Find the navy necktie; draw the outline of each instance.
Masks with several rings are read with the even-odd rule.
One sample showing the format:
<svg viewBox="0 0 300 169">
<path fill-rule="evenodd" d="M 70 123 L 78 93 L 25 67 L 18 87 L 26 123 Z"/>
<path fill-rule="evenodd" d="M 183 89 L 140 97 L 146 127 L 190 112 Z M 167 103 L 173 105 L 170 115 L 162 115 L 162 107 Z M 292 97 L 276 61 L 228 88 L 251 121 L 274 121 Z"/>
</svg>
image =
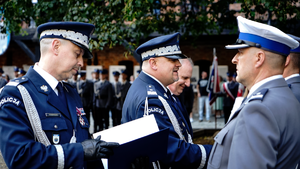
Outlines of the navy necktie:
<svg viewBox="0 0 300 169">
<path fill-rule="evenodd" d="M 64 91 L 64 89 L 61 82 L 59 82 L 56 88 L 57 88 L 58 92 L 58 96 L 64 105 L 66 105 L 66 99 Z"/>
</svg>

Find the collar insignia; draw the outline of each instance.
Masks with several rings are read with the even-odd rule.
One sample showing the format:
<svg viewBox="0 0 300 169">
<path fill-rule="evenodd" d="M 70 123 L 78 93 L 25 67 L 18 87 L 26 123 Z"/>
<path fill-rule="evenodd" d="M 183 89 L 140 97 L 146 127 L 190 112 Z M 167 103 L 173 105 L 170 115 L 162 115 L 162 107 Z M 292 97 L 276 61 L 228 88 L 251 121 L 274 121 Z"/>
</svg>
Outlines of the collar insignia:
<svg viewBox="0 0 300 169">
<path fill-rule="evenodd" d="M 48 87 L 46 85 L 42 85 L 40 88 L 45 92 L 49 91 L 48 90 Z"/>
</svg>

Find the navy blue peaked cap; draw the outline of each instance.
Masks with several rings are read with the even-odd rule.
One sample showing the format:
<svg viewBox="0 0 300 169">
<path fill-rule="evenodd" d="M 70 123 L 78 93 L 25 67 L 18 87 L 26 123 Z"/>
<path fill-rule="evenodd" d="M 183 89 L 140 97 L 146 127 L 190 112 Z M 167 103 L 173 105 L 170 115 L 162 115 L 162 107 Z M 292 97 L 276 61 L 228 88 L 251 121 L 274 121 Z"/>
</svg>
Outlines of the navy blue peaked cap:
<svg viewBox="0 0 300 169">
<path fill-rule="evenodd" d="M 234 73 L 230 72 L 227 72 L 227 76 L 229 77 L 233 77 Z"/>
<path fill-rule="evenodd" d="M 180 32 L 179 34 L 178 32 L 173 34 L 161 36 L 156 38 L 154 38 L 146 42 L 141 45 L 136 49 L 136 53 L 140 55 L 142 57 L 142 61 L 144 61 L 154 57 L 161 57 L 161 56 L 172 59 L 177 59 L 188 58 L 184 55 L 183 55 L 180 49 L 179 44 L 180 36 Z"/>
<path fill-rule="evenodd" d="M 103 74 L 108 74 L 108 70 L 107 69 L 103 69 L 98 71 L 100 72 L 98 73 Z"/>
<path fill-rule="evenodd" d="M 128 73 L 127 69 L 125 69 L 120 72 L 123 74 L 129 75 L 129 71 Z"/>
<path fill-rule="evenodd" d="M 121 74 L 117 71 L 114 71 L 113 74 L 115 76 L 119 76 Z"/>
<path fill-rule="evenodd" d="M 96 68 L 97 69 L 94 69 L 93 73 L 99 73 L 100 70 Z"/>
<path fill-rule="evenodd" d="M 14 72 L 18 72 L 19 70 L 19 68 L 15 66 L 14 68 Z"/>
<path fill-rule="evenodd" d="M 26 71 L 20 68 L 19 69 L 18 74 L 26 74 Z"/>
<path fill-rule="evenodd" d="M 85 76 L 86 74 L 86 70 L 81 70 L 79 73 L 80 76 Z"/>
<path fill-rule="evenodd" d="M 49 23 L 45 23 L 38 26 L 37 30 L 40 35 L 40 40 L 44 38 L 56 38 L 65 39 L 70 41 L 79 47 L 83 49 L 84 49 L 84 53 L 83 57 L 86 58 L 91 59 L 93 56 L 89 49 L 89 41 L 91 36 L 94 31 L 95 26 L 93 24 L 78 22 L 47 22 Z"/>
<path fill-rule="evenodd" d="M 300 46 L 297 47 L 297 48 L 290 50 L 291 53 L 300 53 Z M 288 35 L 299 42 L 300 42 L 300 38 L 296 36 L 290 34 L 286 34 Z"/>
</svg>

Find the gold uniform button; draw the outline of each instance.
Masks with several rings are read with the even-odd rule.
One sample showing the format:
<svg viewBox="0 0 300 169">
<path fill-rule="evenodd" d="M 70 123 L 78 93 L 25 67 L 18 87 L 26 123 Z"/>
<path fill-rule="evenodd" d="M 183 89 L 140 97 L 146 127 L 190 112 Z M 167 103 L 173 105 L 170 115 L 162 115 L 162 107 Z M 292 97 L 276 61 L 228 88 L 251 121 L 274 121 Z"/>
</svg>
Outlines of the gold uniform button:
<svg viewBox="0 0 300 169">
<path fill-rule="evenodd" d="M 56 125 L 54 125 L 54 128 L 57 129 L 59 127 Z"/>
</svg>

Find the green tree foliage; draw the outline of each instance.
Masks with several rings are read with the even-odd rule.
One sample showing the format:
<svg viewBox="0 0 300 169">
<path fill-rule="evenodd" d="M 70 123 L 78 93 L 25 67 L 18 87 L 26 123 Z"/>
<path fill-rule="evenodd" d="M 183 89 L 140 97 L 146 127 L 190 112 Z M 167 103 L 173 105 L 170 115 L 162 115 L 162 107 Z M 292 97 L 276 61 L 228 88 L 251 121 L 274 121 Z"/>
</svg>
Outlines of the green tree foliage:
<svg viewBox="0 0 300 169">
<path fill-rule="evenodd" d="M 219 34 L 226 30 L 230 32 L 237 32 L 236 15 L 243 14 L 248 18 L 261 22 L 268 23 L 281 29 L 287 31 L 299 27 L 300 14 L 299 13 L 299 1 L 265 0 L 183 0 L 84 0 L 38 0 L 38 3 L 32 4 L 31 0 L 12 0 L 4 1 L 0 0 L 1 13 L 4 13 L 5 25 L 9 30 L 15 33 L 23 33 L 20 24 L 23 21 L 30 24 L 30 18 L 34 19 L 37 25 L 50 21 L 76 21 L 92 23 L 96 26 L 94 34 L 97 38 L 93 38 L 90 48 L 102 50 L 104 46 L 114 47 L 117 44 L 123 44 L 126 46 L 131 46 L 131 50 L 138 45 L 141 39 L 154 32 L 162 34 L 166 34 L 180 31 L 184 37 L 197 37 L 204 34 Z M 241 3 L 242 10 L 237 11 L 230 9 L 229 4 Z"/>
</svg>

